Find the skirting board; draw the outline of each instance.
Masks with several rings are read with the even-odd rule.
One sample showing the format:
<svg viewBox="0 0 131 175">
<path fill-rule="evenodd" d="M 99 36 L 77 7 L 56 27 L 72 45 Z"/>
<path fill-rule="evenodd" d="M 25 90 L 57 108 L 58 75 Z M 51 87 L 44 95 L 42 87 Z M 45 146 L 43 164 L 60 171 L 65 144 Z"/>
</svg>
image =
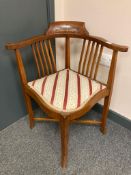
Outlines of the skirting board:
<svg viewBox="0 0 131 175">
<path fill-rule="evenodd" d="M 131 120 L 130 120 L 127 118 L 126 118 L 123 116 L 111 110 L 109 110 L 108 117 L 110 119 L 115 122 L 128 129 L 131 131 Z M 102 105 L 97 103 L 93 108 L 93 110 L 97 112 L 102 113 L 103 106 Z"/>
</svg>

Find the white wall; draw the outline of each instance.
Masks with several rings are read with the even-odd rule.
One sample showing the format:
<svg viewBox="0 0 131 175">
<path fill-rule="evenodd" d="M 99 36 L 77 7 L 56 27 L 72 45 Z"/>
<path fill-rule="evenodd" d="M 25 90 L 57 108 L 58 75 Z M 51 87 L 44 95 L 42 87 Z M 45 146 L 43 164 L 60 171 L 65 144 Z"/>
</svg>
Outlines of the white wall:
<svg viewBox="0 0 131 175">
<path fill-rule="evenodd" d="M 84 21 L 86 22 L 86 26 L 89 32 L 93 35 L 97 35 L 105 38 L 113 42 L 121 44 L 125 44 L 131 47 L 131 11 L 130 9 L 131 5 L 131 1 L 129 0 L 108 0 L 110 1 L 101 0 L 97 1 L 97 0 L 56 0 L 55 8 L 56 16 L 56 20 L 77 20 Z M 130 119 L 131 119 L 131 53 L 130 48 L 128 53 L 120 53 L 119 56 L 117 65 L 116 74 L 113 93 L 111 104 L 111 109 Z M 61 63 L 60 62 L 59 67 Z"/>
</svg>

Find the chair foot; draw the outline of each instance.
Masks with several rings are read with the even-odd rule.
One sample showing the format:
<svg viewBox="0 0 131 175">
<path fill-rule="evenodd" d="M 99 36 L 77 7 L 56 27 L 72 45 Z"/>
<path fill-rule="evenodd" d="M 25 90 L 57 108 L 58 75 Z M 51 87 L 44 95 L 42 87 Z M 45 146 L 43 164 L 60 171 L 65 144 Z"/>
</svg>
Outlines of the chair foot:
<svg viewBox="0 0 131 175">
<path fill-rule="evenodd" d="M 110 101 L 110 96 L 106 96 L 108 97 L 105 97 L 103 110 L 102 114 L 102 118 L 101 123 L 102 121 L 101 125 L 100 130 L 103 134 L 106 134 L 107 133 L 106 124 L 108 114 Z"/>
<path fill-rule="evenodd" d="M 107 128 L 103 127 L 100 127 L 100 130 L 103 135 L 105 135 L 107 132 Z"/>
<path fill-rule="evenodd" d="M 30 121 L 29 120 L 30 123 L 29 125 L 31 130 L 32 129 L 34 128 L 34 120 Z"/>
<path fill-rule="evenodd" d="M 62 158 L 61 162 L 61 166 L 63 169 L 67 168 L 67 157 L 63 158 Z"/>
<path fill-rule="evenodd" d="M 33 120 L 34 115 L 31 102 L 31 98 L 27 95 L 25 95 L 26 105 L 28 113 L 29 121 L 29 125 L 31 130 L 34 126 L 34 118 Z"/>
</svg>

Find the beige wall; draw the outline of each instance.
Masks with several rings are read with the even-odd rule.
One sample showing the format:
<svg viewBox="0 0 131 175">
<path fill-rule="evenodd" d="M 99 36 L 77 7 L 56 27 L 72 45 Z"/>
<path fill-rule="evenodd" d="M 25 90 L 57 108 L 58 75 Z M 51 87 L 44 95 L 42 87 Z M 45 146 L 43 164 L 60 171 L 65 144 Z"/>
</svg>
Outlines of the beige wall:
<svg viewBox="0 0 131 175">
<path fill-rule="evenodd" d="M 56 4 L 55 5 L 56 16 L 56 20 L 76 20 L 85 21 L 87 27 L 89 31 L 92 35 L 96 35 L 104 37 L 109 40 L 113 42 L 121 44 L 125 44 L 131 47 L 131 11 L 130 9 L 131 5 L 131 1 L 129 0 L 108 0 L 110 1 L 101 0 L 97 1 L 97 0 L 55 0 Z M 131 119 L 131 52 L 130 48 L 128 53 L 120 53 L 119 55 L 116 73 L 116 75 L 113 93 L 111 105 L 111 109 L 130 119 Z M 60 62 L 59 67 L 61 63 Z"/>
<path fill-rule="evenodd" d="M 55 20 L 64 20 L 64 1 L 66 0 L 55 0 Z"/>
</svg>

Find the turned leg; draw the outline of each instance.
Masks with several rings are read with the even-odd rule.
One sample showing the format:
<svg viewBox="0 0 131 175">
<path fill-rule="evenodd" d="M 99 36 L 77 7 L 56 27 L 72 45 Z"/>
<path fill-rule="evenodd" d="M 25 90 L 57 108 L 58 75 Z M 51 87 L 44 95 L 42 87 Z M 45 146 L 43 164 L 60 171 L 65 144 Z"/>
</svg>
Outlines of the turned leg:
<svg viewBox="0 0 131 175">
<path fill-rule="evenodd" d="M 67 166 L 67 162 L 68 148 L 68 136 L 69 132 L 68 134 L 69 130 L 69 121 L 67 119 L 63 119 L 63 117 L 60 122 L 60 126 L 61 138 L 61 164 L 62 168 L 65 168 Z"/>
<path fill-rule="evenodd" d="M 27 95 L 25 95 L 25 97 L 26 105 L 29 117 L 29 122 L 31 130 L 34 126 L 33 113 L 33 111 L 30 97 Z"/>
<path fill-rule="evenodd" d="M 110 101 L 110 96 L 106 96 L 108 97 L 105 97 L 103 109 L 102 116 L 101 122 L 102 120 L 101 127 L 100 129 L 103 134 L 106 134 L 106 123 L 109 109 Z"/>
</svg>

